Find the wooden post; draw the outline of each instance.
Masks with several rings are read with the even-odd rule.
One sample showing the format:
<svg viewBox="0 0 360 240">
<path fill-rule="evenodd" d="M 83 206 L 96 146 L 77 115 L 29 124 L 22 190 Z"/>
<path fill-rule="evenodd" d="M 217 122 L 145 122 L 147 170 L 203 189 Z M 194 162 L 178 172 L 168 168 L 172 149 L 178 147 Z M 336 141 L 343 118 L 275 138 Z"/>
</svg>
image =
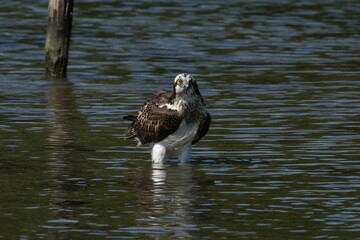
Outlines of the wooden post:
<svg viewBox="0 0 360 240">
<path fill-rule="evenodd" d="M 46 54 L 45 55 L 46 67 L 46 71 L 50 76 L 61 77 L 66 77 L 68 58 L 68 52 L 70 41 L 72 23 L 72 19 L 74 0 L 49 0 L 48 13 L 48 18 L 47 35 L 45 47 Z"/>
</svg>

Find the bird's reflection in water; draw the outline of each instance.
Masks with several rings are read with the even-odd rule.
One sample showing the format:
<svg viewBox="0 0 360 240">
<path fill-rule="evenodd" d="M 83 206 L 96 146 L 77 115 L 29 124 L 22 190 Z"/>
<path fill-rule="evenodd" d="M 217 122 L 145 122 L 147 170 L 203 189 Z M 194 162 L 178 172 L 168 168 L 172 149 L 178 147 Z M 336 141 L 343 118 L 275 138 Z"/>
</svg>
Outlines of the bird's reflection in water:
<svg viewBox="0 0 360 240">
<path fill-rule="evenodd" d="M 191 164 L 173 164 L 157 164 L 153 163 L 151 171 L 151 185 L 148 192 L 151 202 L 149 206 L 148 215 L 145 219 L 150 225 L 162 227 L 165 232 L 163 234 L 167 231 L 173 235 L 173 237 L 184 237 L 186 238 L 191 236 L 188 230 L 193 226 L 192 220 L 193 220 L 192 210 L 197 193 L 196 183 L 193 179 Z"/>
<path fill-rule="evenodd" d="M 165 184 L 166 174 L 166 167 L 161 163 L 153 163 L 152 168 L 152 181 L 154 186 L 160 185 L 160 186 Z"/>
</svg>

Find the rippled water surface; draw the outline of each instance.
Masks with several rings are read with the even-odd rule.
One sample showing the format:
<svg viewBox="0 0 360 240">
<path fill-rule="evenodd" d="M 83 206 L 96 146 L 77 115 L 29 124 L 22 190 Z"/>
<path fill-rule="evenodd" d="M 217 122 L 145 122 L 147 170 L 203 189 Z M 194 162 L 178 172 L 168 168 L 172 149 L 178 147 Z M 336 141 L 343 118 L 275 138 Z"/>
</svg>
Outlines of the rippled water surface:
<svg viewBox="0 0 360 240">
<path fill-rule="evenodd" d="M 0 157 L 0 239 L 104 239 L 108 238 L 177 239 L 359 239 L 360 223 L 360 163 L 360 4 L 357 0 L 297 1 L 284 0 L 228 1 L 97 1 L 75 0 L 73 30 L 67 79 L 53 80 L 46 78 L 44 72 L 44 47 L 47 16 L 47 0 L 32 1 L 4 1 L 0 10 L 0 103 Z M 135 114 L 145 99 L 158 89 L 170 90 L 173 77 L 182 72 L 192 73 L 197 80 L 213 119 L 209 134 L 194 147 L 193 160 L 184 166 L 170 160 L 165 166 L 152 165 L 147 148 L 136 148 L 134 142 L 123 140 L 123 132 L 128 124 L 120 119 L 126 114 Z"/>
</svg>

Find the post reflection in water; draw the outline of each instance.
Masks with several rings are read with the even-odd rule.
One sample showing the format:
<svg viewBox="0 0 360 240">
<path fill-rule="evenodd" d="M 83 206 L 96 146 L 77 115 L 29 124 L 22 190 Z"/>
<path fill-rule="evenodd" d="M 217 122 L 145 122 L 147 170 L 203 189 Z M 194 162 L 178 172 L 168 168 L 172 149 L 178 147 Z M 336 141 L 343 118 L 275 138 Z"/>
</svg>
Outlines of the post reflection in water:
<svg viewBox="0 0 360 240">
<path fill-rule="evenodd" d="M 54 239 L 67 239 L 67 235 L 65 229 L 71 229 L 77 221 L 72 219 L 73 211 L 73 207 L 83 203 L 74 197 L 74 192 L 78 189 L 81 184 L 81 178 L 76 177 L 79 167 L 77 167 L 78 163 L 76 157 L 76 136 L 75 131 L 77 122 L 78 114 L 73 93 L 72 85 L 65 79 L 53 80 L 54 86 L 49 90 L 48 95 L 49 107 L 53 109 L 53 114 L 48 139 L 48 144 L 50 149 L 49 160 L 50 171 L 52 180 L 51 193 L 51 209 L 54 214 L 54 219 L 48 221 L 49 225 L 48 228 L 55 230 L 52 232 Z"/>
<path fill-rule="evenodd" d="M 150 192 L 152 201 L 149 211 L 152 213 L 150 217 L 152 226 L 158 226 L 165 227 L 164 231 L 168 230 L 177 235 L 175 237 L 190 237 L 189 228 L 194 225 L 192 222 L 193 217 L 190 211 L 193 207 L 196 194 L 196 183 L 193 179 L 192 168 L 191 164 L 171 165 L 165 165 L 153 164 L 151 177 L 152 181 L 152 188 Z"/>
</svg>

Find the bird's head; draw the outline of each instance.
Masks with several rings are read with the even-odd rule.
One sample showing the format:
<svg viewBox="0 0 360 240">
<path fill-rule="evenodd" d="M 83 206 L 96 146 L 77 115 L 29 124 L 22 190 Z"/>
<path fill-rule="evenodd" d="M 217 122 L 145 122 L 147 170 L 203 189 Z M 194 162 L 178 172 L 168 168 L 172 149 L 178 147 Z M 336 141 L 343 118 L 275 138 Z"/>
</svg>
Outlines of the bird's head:
<svg viewBox="0 0 360 240">
<path fill-rule="evenodd" d="M 189 74 L 185 73 L 181 73 L 175 77 L 173 85 L 174 87 L 174 91 L 175 91 L 177 95 L 184 95 L 182 94 L 191 95 L 196 94 L 200 95 L 200 94 L 197 83 L 196 82 L 194 78 Z"/>
</svg>

